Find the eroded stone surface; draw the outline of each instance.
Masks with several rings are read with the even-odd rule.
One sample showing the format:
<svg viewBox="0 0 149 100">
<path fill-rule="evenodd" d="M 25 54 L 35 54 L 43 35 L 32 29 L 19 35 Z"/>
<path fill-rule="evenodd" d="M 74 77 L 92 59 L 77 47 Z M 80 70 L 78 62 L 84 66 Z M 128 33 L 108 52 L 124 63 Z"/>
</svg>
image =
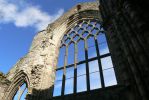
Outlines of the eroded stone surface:
<svg viewBox="0 0 149 100">
<path fill-rule="evenodd" d="M 2 96 L 3 98 L 5 91 L 6 93 L 6 90 L 8 87 L 10 83 L 10 81 L 6 79 L 6 75 L 4 75 L 1 71 L 0 74 L 0 100 L 2 100 Z"/>
<path fill-rule="evenodd" d="M 94 2 L 90 3 L 86 3 L 80 4 L 74 7 L 58 19 L 53 23 L 48 25 L 48 26 L 45 30 L 41 31 L 35 36 L 33 40 L 32 45 L 27 55 L 20 59 L 16 64 L 9 72 L 6 77 L 0 74 L 0 77 L 4 77 L 5 81 L 8 80 L 10 81 L 8 85 L 5 82 L 5 84 L 8 88 L 6 93 L 4 90 L 5 89 L 0 86 L 1 92 L 2 90 L 0 97 L 4 100 L 10 100 L 14 94 L 14 93 L 17 89 L 17 86 L 20 84 L 21 85 L 22 80 L 26 81 L 28 85 L 28 95 L 27 99 L 31 100 L 45 100 L 50 98 L 52 94 L 52 90 L 54 83 L 55 76 L 55 72 L 59 50 L 60 41 L 67 30 L 76 23 L 79 17 L 86 18 L 88 14 L 89 16 L 93 18 L 98 18 L 102 19 L 99 17 L 98 8 L 98 4 L 97 2 Z M 97 12 L 92 13 L 88 12 L 88 10 L 92 10 Z M 3 97 L 3 96 L 5 92 L 6 98 L 5 96 Z M 84 12 L 83 14 L 81 13 Z M 38 97 L 40 96 L 41 98 Z"/>
</svg>

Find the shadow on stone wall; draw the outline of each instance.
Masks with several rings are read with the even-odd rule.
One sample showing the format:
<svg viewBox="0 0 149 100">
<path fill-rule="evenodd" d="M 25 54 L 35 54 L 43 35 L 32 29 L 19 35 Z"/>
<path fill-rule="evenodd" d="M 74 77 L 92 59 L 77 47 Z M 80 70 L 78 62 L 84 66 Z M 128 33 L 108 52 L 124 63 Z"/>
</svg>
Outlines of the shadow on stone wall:
<svg viewBox="0 0 149 100">
<path fill-rule="evenodd" d="M 52 100 L 53 91 L 52 93 L 53 89 L 54 86 L 51 87 L 47 89 L 42 90 L 32 89 L 31 91 L 32 93 L 31 94 L 27 94 L 26 99 L 27 100 Z"/>
</svg>

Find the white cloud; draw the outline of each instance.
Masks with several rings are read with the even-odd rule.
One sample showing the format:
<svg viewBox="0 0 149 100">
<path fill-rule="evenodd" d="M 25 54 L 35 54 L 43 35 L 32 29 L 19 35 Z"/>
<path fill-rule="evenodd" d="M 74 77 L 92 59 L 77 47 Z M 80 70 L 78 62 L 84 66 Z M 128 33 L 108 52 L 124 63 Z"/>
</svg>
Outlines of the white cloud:
<svg viewBox="0 0 149 100">
<path fill-rule="evenodd" d="M 41 10 L 39 7 L 31 5 L 26 6 L 22 8 L 22 7 L 16 4 L 8 2 L 8 0 L 0 0 L 0 23 L 13 23 L 15 26 L 20 27 L 26 27 L 30 26 L 36 28 L 37 30 L 41 30 L 45 28 L 46 28 L 47 25 L 55 20 L 62 15 L 64 11 L 63 9 L 59 9 L 59 10 L 56 14 L 50 15 L 47 13 Z"/>
</svg>

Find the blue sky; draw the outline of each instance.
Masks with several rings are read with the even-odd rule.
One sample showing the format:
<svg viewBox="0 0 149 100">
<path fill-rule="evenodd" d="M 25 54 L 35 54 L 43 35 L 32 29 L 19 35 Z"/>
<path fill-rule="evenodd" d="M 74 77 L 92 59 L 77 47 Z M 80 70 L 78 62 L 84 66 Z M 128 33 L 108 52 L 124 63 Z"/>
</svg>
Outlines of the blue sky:
<svg viewBox="0 0 149 100">
<path fill-rule="evenodd" d="M 0 0 L 0 71 L 1 71 L 6 74 L 20 58 L 27 54 L 34 36 L 40 30 L 44 29 L 47 25 L 48 24 L 52 22 L 75 5 L 81 2 L 94 1 L 96 0 Z"/>
<path fill-rule="evenodd" d="M 95 1 L 97 0 L 0 0 L 0 71 L 1 71 L 6 74 L 16 63 L 20 58 L 27 54 L 28 51 L 31 45 L 33 38 L 36 34 L 39 31 L 45 28 L 48 24 L 52 22 L 58 18 L 64 13 L 77 4 L 82 2 Z M 90 75 L 91 81 L 92 79 L 91 85 L 91 89 L 100 88 L 99 83 L 99 77 L 93 77 L 95 76 L 99 76 L 95 74 L 97 73 Z M 83 77 L 78 77 L 78 80 L 80 80 L 78 84 L 77 91 L 78 92 L 86 90 L 86 86 L 82 87 L 85 82 L 85 75 L 81 76 Z M 110 73 L 115 73 L 113 72 L 108 72 L 108 69 L 105 73 L 106 80 L 107 86 L 113 84 L 115 84 L 115 77 L 112 81 L 108 81 L 111 75 Z M 69 84 L 66 91 L 66 94 L 72 91 L 72 85 L 71 85 L 74 81 L 70 80 L 65 83 Z M 79 65 L 77 71 L 78 75 L 82 75 L 84 73 L 79 73 L 84 71 L 83 63 L 82 65 Z M 95 70 L 96 70 L 98 65 L 96 63 L 98 62 L 92 62 L 91 61 L 90 66 L 94 66 L 94 68 L 90 69 L 90 71 Z M 111 61 L 110 59 L 110 61 L 106 60 L 108 61 L 103 61 L 103 65 L 106 66 L 113 66 L 109 64 L 111 63 L 106 63 Z M 104 54 L 105 50 L 102 48 L 105 48 L 105 46 L 100 45 L 103 50 L 101 50 Z M 26 89 L 25 92 L 22 97 L 21 100 L 23 100 L 27 91 Z M 57 84 L 57 89 L 61 88 L 61 84 Z M 93 51 L 90 55 L 92 56 L 96 55 Z M 58 72 L 57 78 L 59 78 L 60 74 Z M 24 84 L 21 88 L 22 89 L 22 91 L 25 86 Z M 17 94 L 14 99 L 15 100 L 17 100 Z M 82 85 L 79 83 L 84 83 L 83 84 Z M 103 38 L 99 39 L 102 40 Z M 67 76 L 70 76 L 70 72 L 69 75 Z M 98 80 L 95 82 L 93 81 Z"/>
</svg>

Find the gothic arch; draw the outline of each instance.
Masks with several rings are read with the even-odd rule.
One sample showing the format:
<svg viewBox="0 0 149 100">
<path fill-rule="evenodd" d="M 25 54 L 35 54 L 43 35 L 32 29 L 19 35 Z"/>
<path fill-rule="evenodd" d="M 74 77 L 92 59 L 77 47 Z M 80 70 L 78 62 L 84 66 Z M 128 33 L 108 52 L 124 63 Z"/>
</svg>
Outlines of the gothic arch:
<svg viewBox="0 0 149 100">
<path fill-rule="evenodd" d="M 19 86 L 23 85 L 25 82 L 28 88 L 30 86 L 30 82 L 28 77 L 26 73 L 21 70 L 22 71 L 20 71 L 17 73 L 15 75 L 12 79 L 12 81 L 5 94 L 3 98 L 3 100 L 13 100 L 13 98 L 17 91 Z"/>
<path fill-rule="evenodd" d="M 97 61 L 97 65 L 99 68 L 101 70 L 98 70 L 97 75 L 99 71 L 99 75 L 100 74 L 102 78 L 98 80 L 101 80 L 101 83 L 99 82 L 101 84 L 101 88 L 104 88 L 108 86 L 108 85 L 106 85 L 104 81 L 108 78 L 105 78 L 103 75 L 104 71 L 103 73 L 102 67 L 100 67 L 98 66 L 101 66 L 101 61 L 99 61 L 103 58 L 109 57 L 110 58 L 111 56 L 109 52 L 102 55 L 96 52 L 99 52 L 99 49 L 97 45 L 99 45 L 96 38 L 100 34 L 104 34 L 105 31 L 103 30 L 102 25 L 102 20 L 100 16 L 99 9 L 96 9 L 97 6 L 90 8 L 81 10 L 82 5 L 79 5 L 79 11 L 77 8 L 77 12 L 72 12 L 74 13 L 67 12 L 71 15 L 67 16 L 65 16 L 66 14 L 59 19 L 63 20 L 63 22 L 58 25 L 57 24 L 57 23 L 62 21 L 58 20 L 55 23 L 51 24 L 51 27 L 48 27 L 52 29 L 52 25 L 56 24 L 58 26 L 59 30 L 63 29 L 62 31 L 61 31 L 54 32 L 52 39 L 55 41 L 55 45 L 57 48 L 57 53 L 62 46 L 66 46 L 67 50 L 68 50 L 69 45 L 73 43 L 73 45 L 76 43 L 72 38 L 74 39 L 76 36 L 80 35 L 79 40 L 77 41 L 84 40 L 85 40 L 85 43 L 91 37 L 93 38 L 94 42 L 95 45 L 96 43 L 95 51 L 97 54 L 96 56 L 89 58 L 88 57 L 88 50 L 86 50 L 83 52 L 87 54 L 85 54 L 85 59 L 79 62 L 65 65 L 59 68 L 56 68 L 56 72 L 58 70 L 64 70 L 63 74 L 62 83 L 62 90 L 60 90 L 63 97 L 64 93 L 66 77 L 66 68 L 73 68 L 74 66 L 73 73 L 77 73 L 75 69 L 77 69 L 76 65 L 77 66 L 78 66 L 82 64 L 85 64 L 86 68 L 89 68 L 89 63 L 92 61 Z M 89 91 L 91 90 L 90 86 L 90 75 L 89 70 L 90 69 L 86 70 L 86 74 L 87 80 L 86 78 L 87 84 L 87 91 Z M 78 25 L 79 29 L 77 31 L 78 33 L 74 35 L 74 36 L 70 38 L 67 34 L 71 33 Z M 75 80 L 77 80 L 77 74 L 74 74 L 73 78 L 75 86 L 73 86 L 73 93 L 76 93 L 76 89 L 77 85 L 75 84 L 77 84 Z M 89 30 L 86 37 L 83 37 L 83 35 L 89 26 L 93 22 L 94 22 L 93 29 L 89 29 Z M 84 23 L 87 23 L 88 27 L 87 25 L 84 31 L 84 32 L 79 34 L 79 32 L 78 32 L 82 27 Z M 65 39 L 66 42 L 68 38 L 72 41 L 67 44 L 63 43 L 63 37 L 65 37 L 66 35 L 67 39 Z M 91 34 L 94 32 L 92 32 L 94 28 L 97 28 L 98 31 L 98 28 L 100 32 L 97 32 L 93 34 L 95 35 Z M 113 69 L 112 70 L 113 75 L 115 75 L 114 69 L 112 64 L 112 68 L 111 65 L 109 69 Z M 67 51 L 65 59 L 68 59 L 68 51 Z M 115 85 L 118 83 L 115 81 L 115 83 L 109 86 Z M 99 28 L 96 27 L 96 24 L 99 24 Z M 66 26 L 64 29 L 62 26 Z M 66 18 L 67 19 L 62 19 L 62 18 Z M 58 57 L 58 53 L 57 54 L 57 59 Z M 117 79 L 115 78 L 113 79 L 115 80 Z M 86 45 L 85 50 L 87 47 Z M 76 59 L 75 56 L 74 59 Z M 76 8 L 78 7 L 77 5 Z M 57 30 L 58 30 L 58 29 L 54 29 Z M 57 61 L 58 63 L 58 58 Z M 70 57 L 69 59 L 71 59 Z M 78 45 L 78 42 L 77 43 Z M 66 62 L 67 64 L 67 61 Z"/>
<path fill-rule="evenodd" d="M 52 40 L 59 40 L 57 41 L 56 42 L 59 49 L 61 42 L 61 41 L 65 34 L 66 34 L 73 28 L 78 24 L 82 22 L 84 20 L 94 20 L 98 21 L 102 26 L 102 20 L 100 16 L 99 17 L 100 13 L 99 15 L 99 10 L 98 10 L 94 8 L 93 9 L 81 11 L 79 11 L 76 13 L 74 13 L 67 18 L 69 19 L 65 19 L 63 24 L 67 25 L 66 26 L 66 30 L 65 31 L 60 33 L 54 34 L 52 35 L 54 36 L 58 36 L 56 35 L 59 34 L 59 38 L 57 39 L 52 38 L 54 39 Z M 56 38 L 58 37 L 54 37 Z M 66 22 L 68 23 L 65 23 Z"/>
</svg>

